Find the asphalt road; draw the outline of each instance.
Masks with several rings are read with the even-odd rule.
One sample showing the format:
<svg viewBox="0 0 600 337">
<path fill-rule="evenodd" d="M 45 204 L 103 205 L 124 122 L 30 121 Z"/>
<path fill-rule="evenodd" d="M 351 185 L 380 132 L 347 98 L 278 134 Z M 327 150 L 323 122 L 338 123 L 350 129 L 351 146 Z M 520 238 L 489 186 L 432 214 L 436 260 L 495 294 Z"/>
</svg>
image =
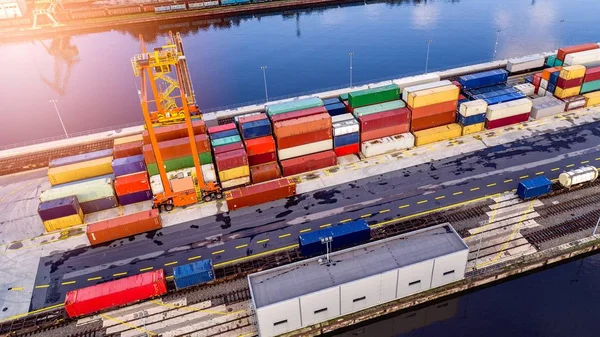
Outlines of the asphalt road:
<svg viewBox="0 0 600 337">
<path fill-rule="evenodd" d="M 173 267 L 199 259 L 212 258 L 214 265 L 292 246 L 297 243 L 297 237 L 300 233 L 363 217 L 372 225 L 381 224 L 428 211 L 516 189 L 519 180 L 542 174 L 553 180 L 563 171 L 586 165 L 600 166 L 600 121 L 551 133 L 541 134 L 532 138 L 392 172 L 292 198 L 216 216 L 192 221 L 94 248 L 89 247 L 47 257 L 40 261 L 31 306 L 32 310 L 62 302 L 67 291 L 163 267 L 169 276 Z"/>
</svg>

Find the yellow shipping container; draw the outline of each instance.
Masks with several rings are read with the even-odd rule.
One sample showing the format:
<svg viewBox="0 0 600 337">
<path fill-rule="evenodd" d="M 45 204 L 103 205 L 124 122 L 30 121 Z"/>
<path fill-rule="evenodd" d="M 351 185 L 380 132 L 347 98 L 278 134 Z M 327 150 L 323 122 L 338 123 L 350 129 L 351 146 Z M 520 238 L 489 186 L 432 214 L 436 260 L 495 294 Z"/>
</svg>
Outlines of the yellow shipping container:
<svg viewBox="0 0 600 337">
<path fill-rule="evenodd" d="M 586 103 L 586 107 L 597 106 L 595 105 L 600 105 L 600 91 L 595 91 L 597 92 L 594 92 L 583 94 L 584 98 L 585 96 Z"/>
<path fill-rule="evenodd" d="M 564 80 L 568 80 L 585 77 L 586 67 L 582 65 L 573 65 L 571 66 L 564 66 L 560 72 L 559 77 L 566 79 Z"/>
<path fill-rule="evenodd" d="M 554 94 L 557 98 L 561 98 L 561 99 L 569 97 L 578 95 L 581 89 L 581 86 L 565 89 L 562 89 L 558 87 L 556 87 Z"/>
<path fill-rule="evenodd" d="M 47 175 L 51 185 L 56 185 L 80 180 L 114 173 L 113 172 L 112 167 L 112 156 L 106 157 L 83 162 L 48 169 Z"/>
<path fill-rule="evenodd" d="M 446 102 L 454 100 L 458 100 L 459 94 L 459 88 L 454 85 L 445 85 L 447 86 L 438 87 L 430 89 L 423 90 L 410 93 L 408 97 L 408 105 L 412 108 L 417 108 L 430 105 Z"/>
<path fill-rule="evenodd" d="M 247 166 L 242 166 L 235 168 L 230 169 L 221 171 L 219 171 L 219 177 L 221 181 L 227 181 L 233 179 L 240 178 L 245 176 L 249 176 L 250 172 L 249 170 L 249 166 L 245 165 Z"/>
<path fill-rule="evenodd" d="M 446 125 L 424 130 L 414 132 L 415 140 L 415 145 L 420 146 L 444 140 L 448 140 L 457 137 L 461 136 L 462 131 L 462 127 L 456 123 Z"/>
<path fill-rule="evenodd" d="M 118 138 L 114 139 L 114 145 L 117 145 L 129 143 L 143 140 L 143 138 L 142 134 L 137 134 L 139 135 L 135 135 L 126 137 Z"/>
<path fill-rule="evenodd" d="M 83 224 L 83 214 L 75 214 L 68 216 L 59 218 L 45 221 L 43 222 L 46 232 L 50 232 L 75 226 Z"/>
<path fill-rule="evenodd" d="M 485 128 L 485 123 L 477 123 L 479 124 L 475 124 L 467 126 L 463 126 L 462 129 L 462 135 L 466 135 L 475 133 L 483 131 Z"/>
</svg>

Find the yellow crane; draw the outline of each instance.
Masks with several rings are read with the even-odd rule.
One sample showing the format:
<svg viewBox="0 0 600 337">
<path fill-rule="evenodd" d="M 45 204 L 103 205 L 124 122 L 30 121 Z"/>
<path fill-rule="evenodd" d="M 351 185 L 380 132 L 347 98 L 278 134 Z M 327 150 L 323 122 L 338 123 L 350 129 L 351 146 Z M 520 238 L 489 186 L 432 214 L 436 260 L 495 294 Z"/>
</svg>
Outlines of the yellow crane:
<svg viewBox="0 0 600 337">
<path fill-rule="evenodd" d="M 52 22 L 54 27 L 62 25 L 56 20 L 55 16 L 57 8 L 62 10 L 62 4 L 61 0 L 36 0 L 34 3 L 35 7 L 32 11 L 33 17 L 33 23 L 31 29 L 41 29 L 37 25 L 37 20 L 39 15 L 46 15 Z"/>
</svg>

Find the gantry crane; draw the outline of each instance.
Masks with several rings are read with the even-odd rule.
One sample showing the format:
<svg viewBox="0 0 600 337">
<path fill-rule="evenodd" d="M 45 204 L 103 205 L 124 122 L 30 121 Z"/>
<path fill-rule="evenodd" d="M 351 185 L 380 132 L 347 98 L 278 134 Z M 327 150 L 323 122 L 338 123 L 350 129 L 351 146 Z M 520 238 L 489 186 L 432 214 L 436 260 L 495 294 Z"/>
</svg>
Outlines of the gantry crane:
<svg viewBox="0 0 600 337">
<path fill-rule="evenodd" d="M 33 18 L 33 23 L 31 29 L 41 29 L 37 25 L 37 20 L 39 15 L 46 15 L 52 22 L 54 27 L 62 25 L 57 21 L 55 17 L 57 8 L 62 10 L 62 4 L 61 0 L 35 0 L 34 3 L 36 7 L 32 10 Z"/>
<path fill-rule="evenodd" d="M 47 50 L 48 54 L 54 57 L 54 77 L 53 82 L 40 74 L 42 81 L 57 92 L 60 96 L 64 96 L 71 73 L 72 67 L 80 61 L 79 56 L 79 52 L 77 46 L 71 44 L 71 36 L 62 36 L 52 40 L 51 44 L 48 47 L 43 41 L 39 41 L 42 46 Z"/>
<path fill-rule="evenodd" d="M 222 198 L 222 192 L 220 186 L 213 182 L 205 183 L 199 160 L 188 99 L 195 102 L 181 38 L 178 32 L 174 37 L 170 31 L 167 45 L 156 48 L 148 53 L 141 33 L 140 38 L 143 53 L 133 56 L 132 64 L 135 75 L 141 77 L 140 100 L 146 128 L 148 132 L 163 186 L 164 192 L 154 196 L 154 207 L 169 211 L 176 207 L 190 205 L 201 200 L 208 201 Z M 149 106 L 151 102 L 155 103 L 157 111 L 153 115 L 172 116 L 170 113 L 183 114 L 183 121 L 186 125 L 195 169 L 192 175 L 195 191 L 184 191 L 174 192 L 170 186 L 154 130 L 154 124 L 152 118 L 152 113 Z M 171 94 L 175 89 L 168 89 L 169 94 L 165 96 L 166 91 L 159 91 L 157 80 L 166 78 L 173 68 L 178 80 L 168 77 L 176 82 L 180 97 L 172 97 Z M 149 82 L 154 100 L 149 100 L 147 86 Z M 181 106 L 177 105 L 178 98 L 181 102 Z M 166 99 L 168 95 L 171 99 Z"/>
</svg>

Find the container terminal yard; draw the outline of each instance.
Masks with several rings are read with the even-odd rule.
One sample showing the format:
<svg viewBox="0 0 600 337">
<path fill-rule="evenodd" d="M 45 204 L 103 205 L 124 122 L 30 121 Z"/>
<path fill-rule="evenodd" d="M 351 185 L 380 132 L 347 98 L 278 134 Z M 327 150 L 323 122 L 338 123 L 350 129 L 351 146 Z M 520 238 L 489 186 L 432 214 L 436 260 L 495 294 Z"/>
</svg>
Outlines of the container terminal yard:
<svg viewBox="0 0 600 337">
<path fill-rule="evenodd" d="M 12 272 L 3 274 L 1 334 L 74 336 L 84 334 L 135 336 L 144 333 L 163 336 L 316 335 L 545 266 L 596 249 L 598 163 L 600 159 L 597 127 L 600 115 L 600 47 L 595 43 L 564 47 L 556 51 L 407 78 L 206 115 L 197 110 L 181 39 L 177 33 L 166 47 L 132 56 L 133 74 L 142 78 L 141 101 L 147 128 L 136 128 L 7 151 L 0 155 L 18 172 L 2 177 L 3 263 Z M 155 85 L 160 79 L 176 88 Z M 52 148 L 52 157 L 40 154 Z M 26 170 L 47 165 L 51 168 Z"/>
</svg>

